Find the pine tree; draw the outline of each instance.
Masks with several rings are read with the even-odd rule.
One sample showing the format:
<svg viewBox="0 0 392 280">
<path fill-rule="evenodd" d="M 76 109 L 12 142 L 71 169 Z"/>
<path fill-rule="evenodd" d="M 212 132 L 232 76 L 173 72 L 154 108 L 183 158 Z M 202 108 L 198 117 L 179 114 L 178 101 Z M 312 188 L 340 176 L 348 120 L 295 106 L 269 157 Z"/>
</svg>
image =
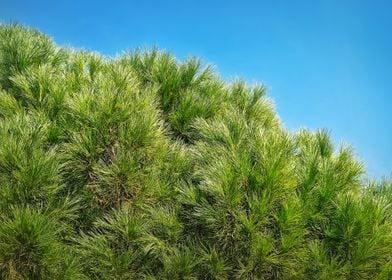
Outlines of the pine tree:
<svg viewBox="0 0 392 280">
<path fill-rule="evenodd" d="M 290 133 L 283 128 L 263 85 L 250 86 L 241 80 L 226 83 L 209 67 L 194 57 L 181 62 L 169 53 L 155 49 L 141 49 L 112 58 L 81 50 L 67 49 L 56 46 L 50 38 L 38 31 L 19 25 L 0 25 L 0 279 L 15 279 L 392 279 L 392 183 L 387 179 L 378 182 L 368 181 L 361 162 L 356 159 L 351 147 L 335 147 L 325 130 Z"/>
</svg>

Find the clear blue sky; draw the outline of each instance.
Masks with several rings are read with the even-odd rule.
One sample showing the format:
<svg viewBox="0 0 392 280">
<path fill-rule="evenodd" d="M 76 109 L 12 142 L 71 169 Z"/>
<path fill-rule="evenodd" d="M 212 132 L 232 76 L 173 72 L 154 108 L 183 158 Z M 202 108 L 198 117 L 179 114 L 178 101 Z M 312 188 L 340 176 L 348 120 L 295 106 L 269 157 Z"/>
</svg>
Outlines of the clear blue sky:
<svg viewBox="0 0 392 280">
<path fill-rule="evenodd" d="M 173 53 L 181 59 L 190 55 L 199 56 L 207 63 L 212 63 L 225 79 L 241 77 L 250 82 L 261 81 L 269 87 L 269 95 L 274 101 L 278 112 L 286 127 L 293 130 L 303 127 L 328 129 L 336 143 L 348 143 L 353 145 L 358 156 L 365 162 L 370 177 L 391 176 L 392 170 L 392 1 L 347 1 L 343 0 L 309 1 L 170 1 L 68 1 L 42 1 L 0 0 L 0 20 L 4 22 L 20 22 L 39 29 L 53 37 L 58 44 L 95 50 L 108 55 L 114 55 L 124 50 L 144 46 L 157 46 Z"/>
</svg>

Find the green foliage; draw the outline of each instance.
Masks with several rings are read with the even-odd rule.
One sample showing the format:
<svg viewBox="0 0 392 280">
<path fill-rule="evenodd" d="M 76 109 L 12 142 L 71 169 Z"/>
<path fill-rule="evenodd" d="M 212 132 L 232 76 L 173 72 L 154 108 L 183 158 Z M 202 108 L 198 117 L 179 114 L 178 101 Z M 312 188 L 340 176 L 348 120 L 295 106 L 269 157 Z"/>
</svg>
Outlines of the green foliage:
<svg viewBox="0 0 392 280">
<path fill-rule="evenodd" d="M 85 277 L 82 273 L 75 255 L 72 251 L 63 241 L 62 235 L 68 231 L 68 225 L 61 221 L 59 217 L 47 210 L 35 209 L 28 207 L 10 208 L 8 213 L 3 213 L 0 217 L 0 274 L 2 279 L 77 279 L 74 277 Z"/>
<path fill-rule="evenodd" d="M 0 279 L 19 279 L 392 279 L 392 181 L 366 182 L 362 164 L 355 157 L 350 147 L 335 148 L 326 131 L 288 133 L 282 126 L 262 85 L 250 86 L 240 79 L 230 84 L 221 80 L 210 67 L 193 58 L 180 62 L 168 53 L 155 50 L 139 50 L 111 59 L 89 52 L 58 48 L 48 37 L 37 31 L 18 25 L 0 25 Z"/>
</svg>

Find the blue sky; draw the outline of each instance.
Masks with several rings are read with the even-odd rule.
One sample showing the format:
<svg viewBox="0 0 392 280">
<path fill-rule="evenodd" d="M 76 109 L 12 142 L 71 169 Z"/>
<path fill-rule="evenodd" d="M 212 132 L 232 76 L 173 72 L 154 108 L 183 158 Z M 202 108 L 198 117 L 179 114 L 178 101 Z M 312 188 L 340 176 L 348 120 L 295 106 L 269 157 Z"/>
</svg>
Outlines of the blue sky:
<svg viewBox="0 0 392 280">
<path fill-rule="evenodd" d="M 352 144 L 359 158 L 365 162 L 370 177 L 390 176 L 392 172 L 392 54 L 392 2 L 372 0 L 366 1 L 324 0 L 314 1 L 185 1 L 74 1 L 42 1 L 0 0 L 0 21 L 5 22 L 19 22 L 37 28 L 53 37 L 58 44 L 95 50 L 107 55 L 115 55 L 125 50 L 143 46 L 157 46 L 173 53 L 180 59 L 192 55 L 201 57 L 205 63 L 213 64 L 225 80 L 241 76 L 251 83 L 259 81 L 269 86 L 269 93 L 285 126 L 293 131 L 301 127 L 328 129 L 335 142 Z"/>
</svg>

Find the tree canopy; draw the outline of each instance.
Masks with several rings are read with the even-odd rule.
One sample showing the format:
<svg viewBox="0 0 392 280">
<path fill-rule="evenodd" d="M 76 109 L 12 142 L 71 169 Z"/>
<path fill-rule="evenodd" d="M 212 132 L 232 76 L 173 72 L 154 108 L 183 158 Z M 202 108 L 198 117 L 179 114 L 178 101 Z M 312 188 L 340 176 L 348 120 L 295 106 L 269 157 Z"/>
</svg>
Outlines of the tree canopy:
<svg viewBox="0 0 392 280">
<path fill-rule="evenodd" d="M 289 132 L 282 126 L 263 85 L 249 85 L 240 79 L 229 83 L 222 80 L 213 69 L 194 57 L 181 62 L 169 53 L 155 49 L 139 49 L 111 59 L 96 53 L 56 46 L 50 38 L 36 30 L 19 25 L 2 25 L 0 32 L 0 279 L 302 279 L 392 279 L 392 185 L 390 179 L 373 182 L 366 179 L 362 163 L 357 160 L 350 147 L 335 147 L 326 130 Z"/>
</svg>

